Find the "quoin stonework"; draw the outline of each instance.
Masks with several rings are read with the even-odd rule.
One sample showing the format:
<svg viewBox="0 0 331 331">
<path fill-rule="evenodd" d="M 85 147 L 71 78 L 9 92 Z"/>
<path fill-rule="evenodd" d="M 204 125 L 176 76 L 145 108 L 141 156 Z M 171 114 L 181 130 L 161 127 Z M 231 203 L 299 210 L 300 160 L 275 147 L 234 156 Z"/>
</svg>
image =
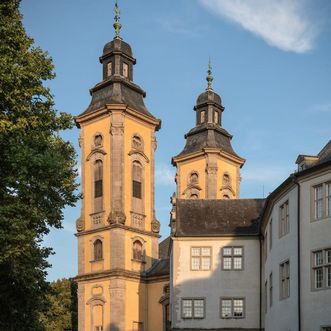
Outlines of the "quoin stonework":
<svg viewBox="0 0 331 331">
<path fill-rule="evenodd" d="M 130 45 L 121 38 L 119 8 L 115 5 L 115 37 L 104 46 L 100 59 L 103 79 L 91 89 L 91 104 L 75 119 L 80 131 L 82 182 L 82 212 L 76 223 L 78 246 L 78 301 L 79 331 L 255 330 L 278 331 L 331 331 L 331 140 L 317 155 L 299 155 L 296 161 L 298 170 L 289 176 L 265 199 L 240 199 L 240 171 L 246 161 L 234 151 L 231 145 L 232 136 L 224 127 L 222 119 L 224 108 L 221 98 L 212 88 L 213 75 L 210 63 L 207 74 L 207 87 L 197 98 L 195 106 L 195 126 L 185 135 L 186 144 L 181 152 L 172 158 L 172 163 L 176 168 L 176 192 L 171 198 L 170 236 L 159 243 L 160 224 L 156 217 L 154 202 L 154 154 L 157 146 L 156 135 L 162 123 L 144 105 L 145 92 L 135 83 L 133 79 L 135 59 Z"/>
</svg>

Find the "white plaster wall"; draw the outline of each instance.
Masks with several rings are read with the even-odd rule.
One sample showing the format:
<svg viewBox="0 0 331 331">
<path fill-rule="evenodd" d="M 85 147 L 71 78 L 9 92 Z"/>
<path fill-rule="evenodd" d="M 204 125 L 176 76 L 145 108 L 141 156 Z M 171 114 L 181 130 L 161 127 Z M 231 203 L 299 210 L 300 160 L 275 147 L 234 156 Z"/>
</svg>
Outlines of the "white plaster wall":
<svg viewBox="0 0 331 331">
<path fill-rule="evenodd" d="M 174 238 L 173 244 L 172 285 L 171 291 L 172 313 L 172 327 L 181 328 L 201 328 L 205 329 L 216 328 L 259 328 L 259 274 L 260 267 L 259 254 L 259 241 L 257 237 L 253 238 L 219 238 Z M 240 271 L 227 271 L 221 270 L 221 249 L 226 246 L 244 246 L 244 270 Z M 220 297 L 245 297 L 245 318 L 241 319 L 220 319 Z M 191 246 L 212 246 L 212 267 L 210 271 L 190 271 L 190 250 Z M 181 319 L 181 298 L 205 297 L 206 315 L 204 319 Z"/>
<path fill-rule="evenodd" d="M 266 315 L 264 312 L 264 303 L 262 311 L 265 328 L 266 331 L 294 331 L 298 330 L 297 308 L 298 286 L 298 274 L 297 270 L 298 266 L 297 251 L 297 189 L 294 185 L 291 190 L 279 198 L 272 208 L 271 214 L 268 219 L 268 223 L 265 229 L 268 233 L 267 259 L 263 256 L 262 260 L 264 278 L 262 282 L 263 298 L 265 298 L 264 291 L 265 281 L 268 280 L 268 305 Z M 279 265 L 286 260 L 290 260 L 290 296 L 285 299 L 280 299 L 280 269 Z M 289 233 L 280 238 L 279 235 L 279 208 L 287 199 L 289 202 Z M 273 277 L 273 304 L 270 308 L 269 301 L 269 276 L 272 271 Z M 269 247 L 269 233 L 270 229 L 269 224 L 271 218 L 272 220 L 272 247 L 270 251 Z"/>
<path fill-rule="evenodd" d="M 311 272 L 312 268 L 311 261 L 311 257 L 312 251 L 325 248 L 331 247 L 331 218 L 326 218 L 316 221 L 312 221 L 311 212 L 313 206 L 312 187 L 318 184 L 331 181 L 331 168 L 321 173 L 318 173 L 301 182 L 301 268 L 302 324 L 302 330 L 320 331 L 320 326 L 331 326 L 331 289 L 317 290 L 312 289 L 313 276 Z"/>
</svg>

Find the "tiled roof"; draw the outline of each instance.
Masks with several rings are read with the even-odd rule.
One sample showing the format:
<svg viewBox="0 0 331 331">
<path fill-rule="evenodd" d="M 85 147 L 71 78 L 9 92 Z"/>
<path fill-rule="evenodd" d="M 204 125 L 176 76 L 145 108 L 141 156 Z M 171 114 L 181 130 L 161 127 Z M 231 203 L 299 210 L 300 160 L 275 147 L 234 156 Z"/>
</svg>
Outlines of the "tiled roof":
<svg viewBox="0 0 331 331">
<path fill-rule="evenodd" d="M 176 225 L 175 236 L 209 236 L 232 235 L 258 235 L 259 217 L 264 205 L 265 199 L 245 199 L 223 200 L 212 200 L 198 199 L 190 200 L 178 199 L 176 205 Z"/>
</svg>

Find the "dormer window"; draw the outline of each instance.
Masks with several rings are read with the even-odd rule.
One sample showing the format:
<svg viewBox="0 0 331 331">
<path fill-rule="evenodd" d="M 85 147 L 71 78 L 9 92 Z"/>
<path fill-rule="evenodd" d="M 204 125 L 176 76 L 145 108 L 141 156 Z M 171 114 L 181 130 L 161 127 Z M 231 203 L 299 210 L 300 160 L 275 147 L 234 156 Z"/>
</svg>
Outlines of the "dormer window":
<svg viewBox="0 0 331 331">
<path fill-rule="evenodd" d="M 129 68 L 128 64 L 124 63 L 123 64 L 123 76 L 126 78 L 128 78 L 129 74 Z"/>
<path fill-rule="evenodd" d="M 205 122 L 205 111 L 201 111 L 200 116 L 200 122 L 201 124 Z"/>
<path fill-rule="evenodd" d="M 110 77 L 112 74 L 112 62 L 109 62 L 107 65 L 107 77 Z"/>
</svg>

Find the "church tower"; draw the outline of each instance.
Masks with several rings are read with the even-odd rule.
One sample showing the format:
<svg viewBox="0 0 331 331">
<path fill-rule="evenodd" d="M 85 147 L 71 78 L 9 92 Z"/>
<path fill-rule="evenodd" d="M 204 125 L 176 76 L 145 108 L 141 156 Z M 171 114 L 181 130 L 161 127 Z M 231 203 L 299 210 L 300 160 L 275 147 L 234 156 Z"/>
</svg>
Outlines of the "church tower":
<svg viewBox="0 0 331 331">
<path fill-rule="evenodd" d="M 150 113 L 144 103 L 145 92 L 133 81 L 135 60 L 130 45 L 123 40 L 120 35 L 121 26 L 119 16 L 119 8 L 115 4 L 115 38 L 104 46 L 100 61 L 102 65 L 102 80 L 90 90 L 91 102 L 87 109 L 75 119 L 80 131 L 82 189 L 82 204 L 80 218 L 76 221 L 78 244 L 78 285 L 79 331 L 112 331 L 147 330 L 147 292 L 144 277 L 145 271 L 149 269 L 158 258 L 158 242 L 160 225 L 155 216 L 154 207 L 154 155 L 156 148 L 155 132 L 160 128 L 161 122 Z"/>
<path fill-rule="evenodd" d="M 213 79 L 210 62 L 209 64 L 207 79 L 207 87 L 205 91 L 198 96 L 194 110 L 196 113 L 196 126 L 185 135 L 186 140 L 186 144 L 182 152 L 172 159 L 172 163 L 177 169 L 176 176 L 177 192 L 176 197 L 179 199 L 238 199 L 240 192 L 240 169 L 243 165 L 245 160 L 236 154 L 231 145 L 232 136 L 222 127 L 222 114 L 224 110 L 221 98 L 213 89 L 212 84 Z"/>
</svg>

